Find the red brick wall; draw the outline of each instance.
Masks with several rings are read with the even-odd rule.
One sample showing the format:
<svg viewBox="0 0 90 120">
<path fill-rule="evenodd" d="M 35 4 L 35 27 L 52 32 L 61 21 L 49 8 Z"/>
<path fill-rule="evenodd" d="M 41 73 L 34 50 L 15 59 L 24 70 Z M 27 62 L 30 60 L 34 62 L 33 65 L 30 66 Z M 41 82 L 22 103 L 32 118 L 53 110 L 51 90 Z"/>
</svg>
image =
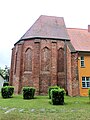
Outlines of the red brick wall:
<svg viewBox="0 0 90 120">
<path fill-rule="evenodd" d="M 65 58 L 65 51 L 66 53 L 65 48 L 65 43 L 62 41 L 58 41 L 58 42 L 57 46 L 58 44 L 57 48 L 58 46 L 57 53 L 57 71 L 58 69 L 57 73 L 57 77 L 58 85 L 61 87 L 66 89 L 65 86 L 66 81 L 65 78 L 66 76 L 65 71 L 66 67 L 64 63 L 65 63 L 66 59 Z M 61 68 L 60 66 L 61 63 Z M 61 55 L 60 53 L 61 51 Z M 58 62 L 60 61 L 60 63 Z M 60 60 L 60 59 L 61 59 L 62 60 Z"/>
<path fill-rule="evenodd" d="M 79 85 L 78 72 L 78 53 L 75 54 L 75 53 L 71 55 L 71 73 L 72 87 L 72 95 L 75 96 L 79 96 L 80 95 L 79 90 Z"/>
<path fill-rule="evenodd" d="M 9 81 L 10 85 L 13 85 L 13 77 L 14 73 L 13 75 L 14 71 L 14 62 L 15 50 L 15 46 L 12 50 L 11 62 L 10 75 L 10 80 Z"/>
<path fill-rule="evenodd" d="M 67 48 L 67 87 L 68 95 L 73 96 L 79 96 L 79 85 L 78 72 L 78 53 L 72 53 L 71 55 L 70 50 L 71 49 Z"/>
<path fill-rule="evenodd" d="M 56 41 L 52 41 L 51 46 L 51 86 L 56 85 L 57 85 L 57 42 Z"/>
<path fill-rule="evenodd" d="M 72 54 L 71 56 L 71 53 L 68 47 L 65 48 L 65 44 L 64 41 L 57 40 L 39 39 L 35 39 L 33 40 L 25 40 L 25 41 L 15 45 L 15 46 L 12 51 L 12 58 L 11 67 L 10 80 L 10 84 L 14 85 L 15 87 L 15 93 L 20 93 L 22 89 L 23 86 L 34 86 L 36 89 L 36 94 L 47 94 L 48 88 L 49 86 L 54 85 L 58 85 L 67 89 L 70 96 L 77 94 L 79 93 L 77 92 L 77 93 L 74 92 L 76 88 L 78 90 L 78 80 L 76 80 L 77 62 L 75 58 L 76 58 L 76 55 Z M 30 49 L 32 54 L 32 60 L 29 61 L 32 63 L 28 64 L 28 65 L 32 64 L 32 68 L 30 68 L 30 70 L 25 67 L 25 65 L 27 61 L 25 55 L 25 51 L 26 53 L 27 49 Z M 64 51 L 61 53 L 57 53 L 60 52 L 59 50 Z M 60 57 L 61 59 L 60 64 L 59 63 Z M 59 69 L 57 69 L 57 67 L 59 64 Z M 60 65 L 61 64 L 62 64 L 61 67 L 60 69 Z M 26 56 L 30 57 L 29 55 Z M 58 58 L 59 56 L 59 60 Z"/>
<path fill-rule="evenodd" d="M 69 48 L 67 46 L 67 87 L 68 95 L 72 96 L 72 78 L 71 73 L 72 75 L 71 70 L 72 72 L 71 67 L 71 53 Z"/>
</svg>

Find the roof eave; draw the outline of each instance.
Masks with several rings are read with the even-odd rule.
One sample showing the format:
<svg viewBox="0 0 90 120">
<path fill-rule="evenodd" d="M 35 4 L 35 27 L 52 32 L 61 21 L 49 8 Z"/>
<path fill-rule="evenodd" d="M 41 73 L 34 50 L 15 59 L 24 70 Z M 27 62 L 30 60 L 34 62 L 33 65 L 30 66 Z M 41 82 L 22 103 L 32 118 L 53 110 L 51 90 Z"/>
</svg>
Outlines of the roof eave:
<svg viewBox="0 0 90 120">
<path fill-rule="evenodd" d="M 39 36 L 37 37 L 33 37 L 21 39 L 17 41 L 14 45 L 14 46 L 20 42 L 23 41 L 35 39 L 48 39 L 55 40 L 59 40 L 66 41 L 64 40 L 69 41 L 71 40 L 67 38 L 52 37 L 47 37 Z"/>
<path fill-rule="evenodd" d="M 90 53 L 90 51 L 82 50 L 84 51 L 77 50 L 77 52 L 84 53 Z"/>
</svg>

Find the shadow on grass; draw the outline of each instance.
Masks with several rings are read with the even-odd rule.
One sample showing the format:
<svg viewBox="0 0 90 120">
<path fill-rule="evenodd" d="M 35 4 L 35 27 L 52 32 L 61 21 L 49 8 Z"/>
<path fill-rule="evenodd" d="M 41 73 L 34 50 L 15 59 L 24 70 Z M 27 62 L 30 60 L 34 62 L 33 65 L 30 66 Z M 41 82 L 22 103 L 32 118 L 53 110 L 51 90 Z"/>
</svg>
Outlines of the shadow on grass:
<svg viewBox="0 0 90 120">
<path fill-rule="evenodd" d="M 64 104 L 60 104 L 59 105 L 57 104 L 53 106 L 60 106 L 67 105 L 69 104 L 64 102 Z M 53 105 L 54 104 L 50 101 L 49 100 L 49 104 Z"/>
</svg>

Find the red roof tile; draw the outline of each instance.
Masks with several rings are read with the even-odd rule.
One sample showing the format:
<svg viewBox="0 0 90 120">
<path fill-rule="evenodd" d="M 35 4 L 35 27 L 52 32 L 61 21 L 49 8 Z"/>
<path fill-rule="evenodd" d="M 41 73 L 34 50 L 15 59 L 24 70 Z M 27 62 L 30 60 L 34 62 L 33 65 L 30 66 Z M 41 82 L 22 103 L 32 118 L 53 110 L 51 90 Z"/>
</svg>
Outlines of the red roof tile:
<svg viewBox="0 0 90 120">
<path fill-rule="evenodd" d="M 68 40 L 69 39 L 68 35 L 64 21 L 65 20 L 61 17 L 59 17 L 49 16 L 41 15 L 28 31 L 20 38 L 22 39 L 26 39 L 38 37 L 47 38 L 63 39 L 67 39 Z"/>
<path fill-rule="evenodd" d="M 76 51 L 90 51 L 90 31 L 89 33 L 87 29 L 81 29 L 71 28 L 67 28 L 68 33 L 72 44 Z"/>
</svg>

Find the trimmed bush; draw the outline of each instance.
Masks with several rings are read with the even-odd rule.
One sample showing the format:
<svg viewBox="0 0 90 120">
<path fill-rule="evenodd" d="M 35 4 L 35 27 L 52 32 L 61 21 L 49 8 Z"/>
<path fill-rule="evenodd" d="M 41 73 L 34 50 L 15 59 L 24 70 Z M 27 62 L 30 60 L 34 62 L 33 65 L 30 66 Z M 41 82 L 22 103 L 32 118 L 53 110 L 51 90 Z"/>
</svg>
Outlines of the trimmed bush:
<svg viewBox="0 0 90 120">
<path fill-rule="evenodd" d="M 4 82 L 3 85 L 3 87 L 8 86 L 9 86 L 9 82 Z"/>
<path fill-rule="evenodd" d="M 50 86 L 48 90 L 49 98 L 50 100 L 51 98 L 51 90 L 54 89 L 60 89 L 60 87 L 58 86 Z"/>
<path fill-rule="evenodd" d="M 53 105 L 63 105 L 64 103 L 64 98 L 65 90 L 63 89 L 58 88 L 60 89 L 52 89 L 51 92 L 51 100 Z"/>
<path fill-rule="evenodd" d="M 12 86 L 4 86 L 6 87 L 2 87 L 1 90 L 1 94 L 3 98 L 11 98 L 14 92 L 14 87 Z"/>
<path fill-rule="evenodd" d="M 33 99 L 34 97 L 35 92 L 35 88 L 33 87 L 23 87 L 23 98 L 26 99 Z"/>
</svg>

